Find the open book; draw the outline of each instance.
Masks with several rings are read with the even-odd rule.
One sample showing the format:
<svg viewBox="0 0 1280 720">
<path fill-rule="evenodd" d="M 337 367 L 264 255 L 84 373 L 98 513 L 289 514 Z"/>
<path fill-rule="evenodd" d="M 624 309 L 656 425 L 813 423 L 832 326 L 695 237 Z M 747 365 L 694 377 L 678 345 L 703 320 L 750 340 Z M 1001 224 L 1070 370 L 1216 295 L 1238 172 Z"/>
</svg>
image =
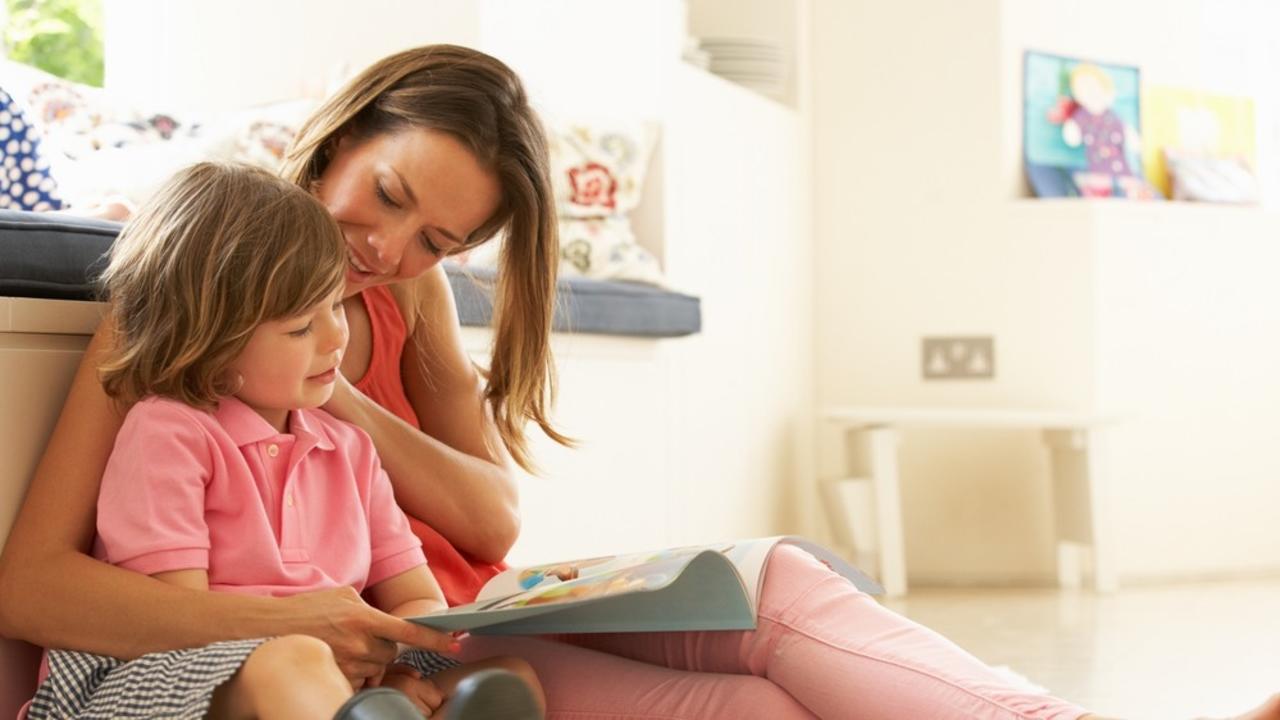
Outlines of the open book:
<svg viewBox="0 0 1280 720">
<path fill-rule="evenodd" d="M 481 590 L 475 602 L 411 620 L 442 631 L 468 630 L 478 634 L 525 634 L 754 629 L 767 558 L 779 544 L 795 544 L 868 593 L 879 593 L 883 590 L 873 581 L 821 546 L 793 537 L 770 537 L 509 569 L 491 579 Z"/>
</svg>

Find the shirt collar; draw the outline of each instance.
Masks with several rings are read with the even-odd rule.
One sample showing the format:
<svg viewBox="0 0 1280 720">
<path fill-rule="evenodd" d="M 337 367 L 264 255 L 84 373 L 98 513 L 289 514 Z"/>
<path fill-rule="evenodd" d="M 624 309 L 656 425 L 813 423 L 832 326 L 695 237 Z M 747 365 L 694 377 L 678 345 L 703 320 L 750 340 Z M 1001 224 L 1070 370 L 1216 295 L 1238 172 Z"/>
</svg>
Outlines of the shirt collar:
<svg viewBox="0 0 1280 720">
<path fill-rule="evenodd" d="M 316 416 L 315 412 L 309 409 L 299 409 L 291 412 L 290 423 L 290 428 L 300 441 L 309 444 L 314 443 L 314 446 L 322 450 L 329 451 L 334 450 L 335 447 L 323 422 Z"/>
<path fill-rule="evenodd" d="M 213 415 L 239 448 L 282 435 L 259 414 L 242 401 L 233 396 L 223 396 Z M 333 450 L 335 447 L 322 423 L 308 410 L 291 410 L 288 427 L 302 445 L 317 447 L 322 450 Z"/>
</svg>

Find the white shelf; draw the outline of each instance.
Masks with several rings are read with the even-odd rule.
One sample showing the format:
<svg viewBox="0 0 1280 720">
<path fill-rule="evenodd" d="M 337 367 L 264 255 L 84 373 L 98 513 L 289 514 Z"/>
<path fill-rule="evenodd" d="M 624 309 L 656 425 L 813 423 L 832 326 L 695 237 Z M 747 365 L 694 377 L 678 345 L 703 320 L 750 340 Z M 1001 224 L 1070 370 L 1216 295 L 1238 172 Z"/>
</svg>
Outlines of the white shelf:
<svg viewBox="0 0 1280 720">
<path fill-rule="evenodd" d="M 776 96 L 742 86 L 750 92 L 790 107 L 795 107 L 799 95 L 797 85 L 798 68 L 797 47 L 797 33 L 802 0 L 687 0 L 688 16 L 688 33 L 693 38 L 736 38 L 767 42 L 777 47 L 781 54 L 783 66 L 782 89 Z M 701 71 L 716 74 L 712 71 L 697 68 Z M 725 77 L 725 82 L 737 84 Z"/>
<path fill-rule="evenodd" d="M 1259 205 L 1236 205 L 1178 201 L 1137 201 L 1122 199 L 1084 198 L 1023 198 L 1010 199 L 1009 206 L 1017 212 L 1035 212 L 1072 213 L 1083 216 L 1144 216 L 1181 215 L 1189 217 L 1258 218 L 1268 222 L 1280 222 L 1280 209 Z"/>
<path fill-rule="evenodd" d="M 680 62 L 693 72 L 708 76 L 728 86 L 742 91 L 752 96 L 761 98 L 770 103 L 794 112 L 795 104 L 788 99 L 795 94 L 789 90 L 778 96 L 768 94 L 741 84 L 711 71 L 686 60 Z"/>
<path fill-rule="evenodd" d="M 953 427 L 1025 428 L 1084 428 L 1108 424 L 1115 421 L 1107 416 L 1049 410 L 1021 410 L 974 408 L 922 407 L 899 408 L 860 406 L 842 406 L 829 409 L 821 414 L 823 420 L 850 427 L 862 426 L 867 427 L 905 425 L 936 428 Z"/>
</svg>

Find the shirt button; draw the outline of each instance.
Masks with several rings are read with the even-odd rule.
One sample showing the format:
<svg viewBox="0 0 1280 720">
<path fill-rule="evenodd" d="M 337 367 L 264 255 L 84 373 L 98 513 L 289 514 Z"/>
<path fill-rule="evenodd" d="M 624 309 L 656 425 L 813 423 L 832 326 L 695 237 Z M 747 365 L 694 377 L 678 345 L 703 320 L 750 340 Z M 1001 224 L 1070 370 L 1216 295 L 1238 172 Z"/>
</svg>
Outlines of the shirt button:
<svg viewBox="0 0 1280 720">
<path fill-rule="evenodd" d="M 275 444 L 270 444 L 267 448 L 267 452 L 269 456 L 274 457 L 278 456 L 279 451 L 279 447 Z"/>
<path fill-rule="evenodd" d="M 294 498 L 292 492 L 287 496 L 286 501 L 287 506 L 292 507 L 294 506 Z"/>
</svg>

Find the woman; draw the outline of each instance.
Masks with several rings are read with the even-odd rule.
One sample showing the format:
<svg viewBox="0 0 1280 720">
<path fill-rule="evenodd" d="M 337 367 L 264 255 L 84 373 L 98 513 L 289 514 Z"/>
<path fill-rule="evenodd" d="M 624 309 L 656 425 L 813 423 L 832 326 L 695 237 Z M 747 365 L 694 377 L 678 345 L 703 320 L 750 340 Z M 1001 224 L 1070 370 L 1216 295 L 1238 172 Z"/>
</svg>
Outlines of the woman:
<svg viewBox="0 0 1280 720">
<path fill-rule="evenodd" d="M 350 256 L 345 302 L 352 335 L 338 389 L 325 409 L 368 430 L 450 602 L 468 601 L 509 550 L 519 531 L 513 464 L 530 465 L 522 427 L 531 420 L 556 441 L 566 442 L 548 423 L 548 399 L 554 379 L 548 350 L 558 253 L 543 134 L 517 77 L 496 59 L 459 47 L 435 46 L 399 53 L 372 66 L 325 104 L 302 129 L 286 161 L 286 177 L 314 192 L 342 227 Z M 463 656 L 516 653 L 533 663 L 547 691 L 549 716 L 749 717 L 1070 718 L 1085 716 L 1075 705 L 1010 689 L 990 670 L 943 638 L 884 609 L 800 552 L 780 552 L 770 566 L 758 631 L 619 635 L 551 639 L 468 639 Z M 319 592 L 272 600 L 190 592 L 107 566 L 89 557 L 98 484 L 122 415 L 102 391 L 95 366 L 113 333 L 105 326 L 92 339 L 0 563 L 0 633 L 47 646 L 69 647 L 121 657 L 242 637 L 307 633 L 327 642 L 352 680 L 375 676 L 394 654 L 394 641 L 433 647 L 440 639 L 429 631 L 372 610 L 351 591 Z M 441 258 L 485 241 L 501 230 L 505 236 L 495 300 L 495 339 L 490 369 L 482 376 L 467 359 Z M 194 613 L 210 621 L 193 628 L 184 621 Z"/>
</svg>

